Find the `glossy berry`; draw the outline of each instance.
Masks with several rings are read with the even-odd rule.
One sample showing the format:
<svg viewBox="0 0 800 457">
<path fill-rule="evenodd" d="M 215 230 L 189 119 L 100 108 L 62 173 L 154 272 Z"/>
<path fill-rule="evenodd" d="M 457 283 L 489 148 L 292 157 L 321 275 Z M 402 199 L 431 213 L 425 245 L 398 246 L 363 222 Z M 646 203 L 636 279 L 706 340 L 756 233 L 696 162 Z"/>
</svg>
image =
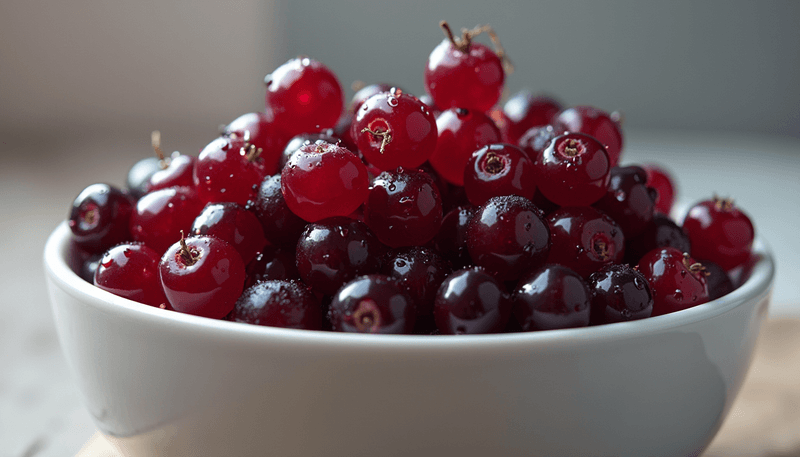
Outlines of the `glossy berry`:
<svg viewBox="0 0 800 457">
<path fill-rule="evenodd" d="M 468 240 L 467 235 L 467 231 L 469 224 L 477 209 L 477 206 L 467 205 L 454 208 L 444 216 L 442 222 L 440 230 L 433 240 L 433 244 L 437 251 L 456 268 L 464 268 L 472 263 L 467 245 Z"/>
<path fill-rule="evenodd" d="M 503 106 L 503 111 L 506 115 L 509 121 L 506 133 L 507 137 L 505 140 L 513 144 L 517 144 L 520 138 L 531 128 L 544 126 L 550 124 L 551 120 L 562 111 L 563 107 L 559 102 L 552 98 L 544 95 L 537 95 L 528 90 L 523 89 L 510 97 Z"/>
<path fill-rule="evenodd" d="M 333 129 L 328 129 L 321 132 L 315 133 L 302 133 L 291 138 L 287 143 L 281 155 L 278 168 L 278 174 L 282 170 L 289 161 L 294 153 L 298 151 L 303 146 L 312 144 L 319 140 L 325 141 L 325 142 L 342 146 L 338 137 L 334 136 Z"/>
<path fill-rule="evenodd" d="M 588 326 L 590 322 L 591 298 L 591 291 L 580 275 L 563 265 L 548 265 L 533 271 L 521 278 L 514 293 L 513 306 L 513 313 L 522 331 L 546 330 L 582 327 Z"/>
<path fill-rule="evenodd" d="M 303 284 L 295 281 L 277 280 L 266 280 L 247 288 L 237 300 L 233 309 L 228 317 L 229 320 L 257 325 L 286 328 L 314 330 L 320 330 L 322 326 L 322 315 L 321 306 L 318 300 L 310 290 Z"/>
<path fill-rule="evenodd" d="M 406 334 L 413 331 L 415 319 L 415 310 L 414 305 L 402 288 L 386 276 L 375 274 L 357 278 L 342 286 L 334 296 L 330 304 L 329 317 L 334 331 L 357 333 Z"/>
<path fill-rule="evenodd" d="M 715 263 L 708 261 L 703 261 L 703 265 L 705 268 L 707 285 L 709 296 L 709 300 L 714 300 L 726 295 L 734 290 L 734 286 L 731 278 L 725 270 Z"/>
<path fill-rule="evenodd" d="M 349 107 L 350 112 L 354 115 L 357 113 L 363 103 L 374 95 L 390 91 L 394 87 L 398 87 L 395 85 L 384 83 L 377 83 L 369 85 L 363 87 L 356 92 L 351 100 Z"/>
<path fill-rule="evenodd" d="M 435 150 L 429 161 L 431 165 L 446 181 L 460 186 L 464 186 L 464 171 L 473 152 L 487 145 L 500 142 L 500 133 L 491 118 L 481 112 L 462 108 L 452 108 L 444 111 L 437 117 L 436 121 L 438 133 L 438 139 Z"/>
<path fill-rule="evenodd" d="M 434 302 L 438 288 L 451 271 L 450 266 L 441 256 L 431 249 L 420 247 L 408 247 L 395 250 L 388 255 L 381 272 L 396 281 L 399 286 L 403 288 L 415 304 L 417 317 L 424 316 L 431 316 L 433 312 Z"/>
<path fill-rule="evenodd" d="M 199 198 L 205 203 L 214 202 L 232 202 L 244 206 L 250 200 L 254 199 L 257 192 L 258 186 L 269 173 L 264 160 L 260 157 L 261 151 L 245 139 L 236 137 L 220 137 L 208 144 L 201 152 L 196 163 L 194 173 L 194 179 Z"/>
<path fill-rule="evenodd" d="M 491 275 L 480 268 L 473 267 L 456 271 L 447 277 L 438 289 L 435 300 L 434 311 L 434 316 L 437 328 L 444 334 L 480 334 L 501 332 L 506 326 L 511 315 L 512 302 L 505 292 L 501 283 Z"/>
<path fill-rule="evenodd" d="M 255 214 L 234 203 L 209 203 L 201 212 L 194 221 L 190 230 L 191 234 L 212 236 L 224 240 L 233 246 L 239 253 L 244 263 L 250 262 L 266 243 L 260 222 Z"/>
<path fill-rule="evenodd" d="M 260 150 L 259 157 L 263 165 L 265 175 L 270 175 L 280 171 L 279 164 L 284 147 L 291 136 L 281 130 L 275 121 L 272 111 L 243 114 L 225 127 L 223 135 L 230 138 L 248 141 L 256 150 Z"/>
<path fill-rule="evenodd" d="M 356 155 L 342 147 L 319 140 L 315 143 L 302 146 L 291 158 L 281 173 L 281 188 L 287 205 L 291 211 L 306 221 L 313 222 L 329 217 L 349 215 L 359 207 L 367 197 L 369 180 L 366 168 Z"/>
<path fill-rule="evenodd" d="M 304 282 L 318 292 L 324 294 L 333 294 L 346 282 L 360 275 L 376 273 L 380 270 L 380 260 L 386 249 L 364 223 L 344 217 L 335 217 L 307 225 L 297 242 L 296 255 L 297 268 Z"/>
<path fill-rule="evenodd" d="M 430 175 L 419 171 L 407 171 L 402 168 L 395 171 L 385 171 L 375 179 L 369 193 L 364 209 L 365 222 L 382 243 L 394 248 L 403 246 L 422 245 L 431 240 L 440 229 L 442 217 L 442 204 L 438 189 Z"/>
<path fill-rule="evenodd" d="M 593 205 L 615 220 L 622 229 L 626 237 L 634 237 L 640 234 L 645 228 L 652 221 L 655 207 L 656 191 L 646 186 L 647 176 L 645 171 L 636 165 L 626 167 L 615 167 L 611 169 L 609 183 L 605 195 Z"/>
<path fill-rule="evenodd" d="M 473 34 L 465 33 L 462 39 L 456 39 L 444 21 L 441 25 L 447 36 L 430 54 L 424 73 L 425 87 L 437 106 L 443 109 L 460 107 L 485 113 L 496 104 L 502 93 L 505 75 L 501 58 L 488 46 L 472 41 Z"/>
<path fill-rule="evenodd" d="M 709 298 L 705 268 L 688 255 L 674 248 L 668 247 L 651 251 L 640 260 L 638 268 L 650 285 L 654 300 L 652 316 L 657 316 L 683 310 L 707 302 Z"/>
<path fill-rule="evenodd" d="M 168 302 L 164 294 L 158 274 L 158 267 L 161 255 L 141 243 L 124 243 L 111 248 L 102 257 L 99 263 L 93 279 L 94 285 L 114 294 L 141 303 L 152 306 L 166 308 Z"/>
<path fill-rule="evenodd" d="M 547 221 L 550 230 L 551 248 L 547 262 L 567 266 L 585 279 L 592 273 L 609 264 L 622 262 L 624 254 L 624 236 L 622 231 L 615 221 L 603 213 L 591 207 L 564 207 L 547 216 Z"/>
<path fill-rule="evenodd" d="M 136 162 L 129 170 L 126 176 L 126 183 L 127 193 L 136 200 L 147 193 L 147 187 L 152 175 L 163 168 L 164 162 L 157 157 L 147 157 Z"/>
<path fill-rule="evenodd" d="M 149 192 L 170 187 L 194 187 L 194 178 L 193 176 L 196 159 L 194 156 L 182 155 L 176 152 L 172 155 L 166 168 L 160 168 L 151 175 L 146 185 L 146 191 Z"/>
<path fill-rule="evenodd" d="M 264 179 L 259 188 L 257 197 L 250 206 L 260 221 L 264 233 L 267 239 L 271 244 L 289 247 L 294 250 L 297 240 L 306 224 L 304 220 L 292 212 L 287 205 L 281 189 L 281 175 L 277 174 Z"/>
<path fill-rule="evenodd" d="M 653 296 L 646 279 L 641 273 L 628 265 L 616 264 L 606 266 L 591 275 L 587 283 L 592 293 L 591 304 L 591 325 L 637 320 L 650 317 L 653 307 Z"/>
<path fill-rule="evenodd" d="M 656 190 L 657 194 L 655 205 L 655 211 L 659 212 L 666 215 L 670 214 L 675 200 L 676 190 L 675 185 L 670 173 L 659 165 L 651 164 L 645 164 L 641 166 L 645 171 L 647 175 L 647 186 Z"/>
<path fill-rule="evenodd" d="M 412 168 L 417 167 L 426 162 L 436 147 L 437 135 L 436 120 L 429 108 L 412 95 L 403 92 L 399 89 L 394 88 L 389 91 L 374 95 L 361 104 L 361 108 L 357 112 L 351 126 L 351 134 L 361 152 L 369 163 L 381 170 L 392 170 L 398 167 Z"/>
<path fill-rule="evenodd" d="M 297 269 L 294 248 L 291 251 L 273 246 L 265 246 L 246 266 L 246 270 L 247 278 L 245 287 L 249 287 L 260 281 L 271 280 L 284 280 L 301 279 Z"/>
<path fill-rule="evenodd" d="M 290 60 L 276 69 L 264 79 L 267 89 L 265 99 L 266 109 L 274 114 L 275 121 L 281 130 L 287 133 L 289 137 L 302 133 L 315 132 L 335 126 L 343 110 L 344 101 L 342 88 L 334 73 L 323 64 L 313 59 L 301 56 Z"/>
<path fill-rule="evenodd" d="M 710 200 L 703 201 L 693 206 L 687 214 L 683 222 L 683 229 L 690 238 L 692 246 L 692 255 L 698 259 L 707 260 L 716 263 L 725 270 L 730 270 L 744 263 L 749 259 L 755 235 L 754 227 L 749 217 L 734 204 L 732 200 L 715 197 Z"/>
<path fill-rule="evenodd" d="M 132 200 L 124 193 L 115 187 L 105 184 L 97 183 L 83 189 L 73 202 L 68 220 L 68 224 L 76 244 L 90 253 L 101 253 L 113 245 L 130 240 L 129 221 L 133 206 Z"/>
<path fill-rule="evenodd" d="M 166 296 L 174 310 L 189 314 L 219 319 L 225 317 L 233 308 L 235 303 L 242 292 L 245 280 L 245 268 L 240 256 L 233 246 L 219 239 L 205 236 L 195 236 L 180 241 L 169 247 L 162 257 L 159 266 L 159 276 Z"/>
<path fill-rule="evenodd" d="M 546 260 L 550 246 L 550 236 L 547 224 L 542 218 L 540 210 L 529 200 L 518 196 L 504 196 L 492 198 L 478 208 L 467 229 L 468 248 L 470 256 L 476 265 L 481 266 L 501 280 L 511 280 L 519 278 L 526 271 L 539 266 Z"/>
<path fill-rule="evenodd" d="M 606 194 L 611 166 L 605 147 L 592 137 L 579 133 L 568 133 L 554 138 L 540 154 L 531 158 L 537 171 L 537 187 L 547 199 L 561 206 L 587 206 L 596 202 Z"/>
<path fill-rule="evenodd" d="M 498 196 L 515 195 L 530 199 L 534 197 L 536 177 L 533 164 L 520 148 L 507 144 L 491 144 L 474 152 L 469 159 L 464 170 L 464 188 L 471 204 L 480 205 L 492 197 Z"/>
<path fill-rule="evenodd" d="M 81 278 L 90 283 L 93 283 L 94 279 L 94 275 L 98 268 L 103 255 L 101 254 L 90 254 L 92 255 L 81 256 L 80 268 L 77 272 Z"/>
<path fill-rule="evenodd" d="M 141 242 L 157 252 L 162 253 L 180 237 L 180 232 L 189 233 L 194 220 L 204 207 L 203 203 L 199 200 L 195 191 L 189 188 L 181 187 L 163 189 L 152 192 L 139 199 L 130 218 L 130 232 L 133 240 Z"/>
<path fill-rule="evenodd" d="M 639 235 L 631 239 L 626 239 L 626 244 L 625 261 L 632 265 L 638 264 L 640 259 L 646 254 L 656 248 L 671 247 L 675 248 L 682 252 L 692 252 L 691 245 L 689 238 L 680 226 L 679 226 L 667 216 L 662 214 L 656 213 L 651 221 Z"/>
<path fill-rule="evenodd" d="M 619 162 L 623 146 L 623 139 L 621 125 L 609 113 L 590 106 L 578 106 L 562 111 L 553 121 L 562 124 L 567 131 L 584 133 L 595 138 L 606 147 L 611 166 L 616 166 Z"/>
<path fill-rule="evenodd" d="M 533 127 L 524 132 L 517 142 L 519 146 L 526 154 L 530 158 L 534 159 L 540 155 L 554 138 L 565 133 L 552 125 L 548 124 L 546 125 Z"/>
</svg>

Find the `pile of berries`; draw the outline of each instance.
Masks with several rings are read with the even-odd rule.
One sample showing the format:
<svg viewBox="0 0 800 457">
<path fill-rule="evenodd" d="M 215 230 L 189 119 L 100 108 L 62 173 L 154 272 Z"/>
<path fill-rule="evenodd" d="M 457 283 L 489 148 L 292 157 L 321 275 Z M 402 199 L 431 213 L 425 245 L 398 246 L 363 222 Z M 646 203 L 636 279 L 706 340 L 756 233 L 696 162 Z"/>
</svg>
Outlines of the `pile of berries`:
<svg viewBox="0 0 800 457">
<path fill-rule="evenodd" d="M 196 156 L 163 153 L 157 131 L 151 139 L 157 156 L 141 160 L 130 170 L 125 190 L 105 184 L 90 185 L 75 199 L 69 219 L 82 277 L 104 290 L 147 305 L 200 316 L 266 326 L 351 332 L 471 334 L 568 328 L 633 320 L 683 310 L 729 293 L 735 287 L 730 273 L 751 262 L 754 229 L 750 219 L 729 200 L 714 197 L 692 207 L 680 226 L 669 217 L 674 199 L 673 179 L 657 165 L 620 165 L 623 137 L 619 116 L 588 106 L 564 107 L 554 99 L 522 91 L 498 106 L 510 64 L 492 29 L 485 27 L 462 31 L 459 38 L 442 22 L 446 37 L 432 52 L 423 73 L 427 94 L 420 99 L 388 83 L 363 86 L 345 109 L 342 86 L 324 64 L 304 56 L 290 60 L 266 77 L 266 110 L 237 117 Z M 493 48 L 474 40 L 483 32 L 491 38 Z"/>
</svg>

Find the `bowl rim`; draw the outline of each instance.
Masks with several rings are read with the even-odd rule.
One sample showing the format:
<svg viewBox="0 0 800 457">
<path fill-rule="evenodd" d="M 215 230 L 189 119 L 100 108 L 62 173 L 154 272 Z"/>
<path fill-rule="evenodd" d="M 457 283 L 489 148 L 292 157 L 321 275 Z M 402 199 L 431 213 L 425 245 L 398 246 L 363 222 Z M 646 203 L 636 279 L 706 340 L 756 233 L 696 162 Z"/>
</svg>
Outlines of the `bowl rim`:
<svg viewBox="0 0 800 457">
<path fill-rule="evenodd" d="M 236 341 L 240 343 L 259 345 L 267 343 L 307 344 L 328 347 L 348 347 L 356 349 L 385 348 L 403 349 L 448 350 L 459 348 L 466 351 L 478 349 L 547 346 L 572 347 L 576 345 L 622 340 L 675 329 L 721 315 L 747 303 L 761 300 L 771 293 L 775 275 L 775 262 L 773 252 L 762 237 L 757 236 L 753 249 L 757 259 L 747 280 L 738 288 L 724 297 L 681 311 L 640 320 L 578 328 L 510 333 L 474 335 L 376 335 L 269 327 L 208 318 L 159 309 L 124 298 L 98 288 L 79 277 L 70 267 L 67 257 L 72 250 L 68 225 L 65 220 L 50 235 L 44 248 L 44 267 L 48 279 L 82 304 L 106 315 L 159 327 L 197 337 Z"/>
</svg>

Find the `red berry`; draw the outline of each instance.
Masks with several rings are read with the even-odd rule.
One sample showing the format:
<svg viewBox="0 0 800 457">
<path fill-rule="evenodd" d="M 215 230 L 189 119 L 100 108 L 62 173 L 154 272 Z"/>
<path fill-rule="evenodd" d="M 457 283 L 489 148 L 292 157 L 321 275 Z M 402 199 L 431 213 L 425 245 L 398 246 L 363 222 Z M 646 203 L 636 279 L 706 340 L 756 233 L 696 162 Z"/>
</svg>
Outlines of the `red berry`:
<svg viewBox="0 0 800 457">
<path fill-rule="evenodd" d="M 194 187 L 194 181 L 193 174 L 196 161 L 196 157 L 174 153 L 169 160 L 169 164 L 165 168 L 161 168 L 152 174 L 146 186 L 146 191 L 149 192 L 170 187 Z"/>
<path fill-rule="evenodd" d="M 351 100 L 349 108 L 350 112 L 354 115 L 357 113 L 363 103 L 374 95 L 390 91 L 392 88 L 398 86 L 385 83 L 378 83 L 365 86 L 360 89 L 356 92 Z"/>
<path fill-rule="evenodd" d="M 497 333 L 503 331 L 510 318 L 512 305 L 500 282 L 481 268 L 473 267 L 454 272 L 443 281 L 436 294 L 434 309 L 434 316 L 437 328 L 444 334 L 476 334 Z"/>
<path fill-rule="evenodd" d="M 591 298 L 591 292 L 584 280 L 576 273 L 567 267 L 560 265 L 547 265 L 539 269 L 532 271 L 520 280 L 514 295 L 513 313 L 520 326 L 522 331 L 544 330 L 583 327 L 588 326 L 590 322 Z"/>
<path fill-rule="evenodd" d="M 524 151 L 529 158 L 533 159 L 539 156 L 555 137 L 564 134 L 565 132 L 549 124 L 548 125 L 532 127 L 525 132 L 519 139 L 518 144 L 520 148 Z"/>
<path fill-rule="evenodd" d="M 415 311 L 414 304 L 401 287 L 389 278 L 382 275 L 375 274 L 359 277 L 349 282 L 336 292 L 330 305 L 329 317 L 334 331 L 360 333 L 402 334 L 412 332 L 415 320 Z"/>
<path fill-rule="evenodd" d="M 470 203 L 477 205 L 481 205 L 490 198 L 495 196 L 516 195 L 529 199 L 533 198 L 536 189 L 535 184 L 535 172 L 532 163 L 520 148 L 507 144 L 491 144 L 474 152 L 467 162 L 464 172 L 464 187 Z"/>
<path fill-rule="evenodd" d="M 116 246 L 108 250 L 102 257 L 95 272 L 93 282 L 95 286 L 119 296 L 141 303 L 155 307 L 168 308 L 168 302 L 165 296 L 158 274 L 159 254 L 141 243 L 124 243 Z"/>
<path fill-rule="evenodd" d="M 606 266 L 591 275 L 588 284 L 592 292 L 591 305 L 591 321 L 593 325 L 642 319 L 651 316 L 654 302 L 650 287 L 644 276 L 638 271 L 628 265 L 615 264 Z"/>
<path fill-rule="evenodd" d="M 286 145 L 281 155 L 278 166 L 278 173 L 280 173 L 291 158 L 294 153 L 298 151 L 301 147 L 314 143 L 319 140 L 345 147 L 347 147 L 340 143 L 340 139 L 333 135 L 333 129 L 328 129 L 317 133 L 303 133 L 292 137 Z"/>
<path fill-rule="evenodd" d="M 181 231 L 189 233 L 193 222 L 204 206 L 193 189 L 184 187 L 176 187 L 158 190 L 150 193 L 139 199 L 130 219 L 130 232 L 134 240 L 142 242 L 149 247 L 159 253 L 163 252 L 178 239 Z"/>
<path fill-rule="evenodd" d="M 318 330 L 322 329 L 322 313 L 320 303 L 311 291 L 303 284 L 295 281 L 277 280 L 267 280 L 256 284 L 246 289 L 236 302 L 234 307 L 228 318 L 235 322 L 242 322 L 257 325 L 297 329 Z"/>
<path fill-rule="evenodd" d="M 181 241 L 170 246 L 162 257 L 159 266 L 159 274 L 165 294 L 174 310 L 189 314 L 219 319 L 225 317 L 233 308 L 236 301 L 242 292 L 245 279 L 245 268 L 240 256 L 233 246 L 219 239 L 205 236 L 195 236 Z"/>
<path fill-rule="evenodd" d="M 559 264 L 569 267 L 585 279 L 592 273 L 609 264 L 622 262 L 624 252 L 624 239 L 623 232 L 613 219 L 601 212 L 591 207 L 566 207 L 558 210 L 548 216 L 547 221 L 549 226 L 551 245 L 547 262 Z"/>
<path fill-rule="evenodd" d="M 522 135 L 531 128 L 544 126 L 550 124 L 551 120 L 563 109 L 560 103 L 554 99 L 550 97 L 542 95 L 535 95 L 527 89 L 523 89 L 512 96 L 506 102 L 503 107 L 503 111 L 508 120 L 507 137 L 504 141 L 514 144 L 517 144 Z"/>
<path fill-rule="evenodd" d="M 349 215 L 359 207 L 367 197 L 369 180 L 366 168 L 356 155 L 342 147 L 319 140 L 313 144 L 303 146 L 294 154 L 281 173 L 281 189 L 287 205 L 291 211 L 306 221 L 313 222 L 329 217 Z"/>
<path fill-rule="evenodd" d="M 291 211 L 287 205 L 281 189 L 281 175 L 277 174 L 266 178 L 261 184 L 255 201 L 250 205 L 261 223 L 263 231 L 268 241 L 275 245 L 288 247 L 294 250 L 297 240 L 306 224 L 306 222 Z"/>
<path fill-rule="evenodd" d="M 436 120 L 428 107 L 411 94 L 403 93 L 400 89 L 394 88 L 389 91 L 376 94 L 363 102 L 352 123 L 351 134 L 361 152 L 369 163 L 381 170 L 392 170 L 398 167 L 413 168 L 422 165 L 430 156 L 436 147 L 437 135 Z"/>
<path fill-rule="evenodd" d="M 669 215 L 673 206 L 676 192 L 671 175 L 661 166 L 653 164 L 646 164 L 641 166 L 647 174 L 647 186 L 657 190 L 657 195 L 655 205 L 655 210 L 665 215 Z"/>
<path fill-rule="evenodd" d="M 749 259 L 755 235 L 754 227 L 749 217 L 735 205 L 732 200 L 716 198 L 704 201 L 697 204 L 690 209 L 683 222 L 683 228 L 691 241 L 693 257 L 704 260 L 708 260 L 717 264 L 725 270 L 730 270 L 744 263 Z"/>
<path fill-rule="evenodd" d="M 429 160 L 431 165 L 446 181 L 460 186 L 464 186 L 464 171 L 468 161 L 473 152 L 489 144 L 500 142 L 500 133 L 491 118 L 481 112 L 473 111 L 462 108 L 453 108 L 444 111 L 437 117 L 436 122 L 438 133 L 438 138 L 435 151 Z"/>
<path fill-rule="evenodd" d="M 256 196 L 258 186 L 269 173 L 264 161 L 260 156 L 261 151 L 244 138 L 220 137 L 208 144 L 199 155 L 195 168 L 194 175 L 198 196 L 204 203 L 215 202 L 232 202 L 244 206 Z"/>
<path fill-rule="evenodd" d="M 266 91 L 265 103 L 267 110 L 272 112 L 278 125 L 289 137 L 302 133 L 315 132 L 335 126 L 343 110 L 343 91 L 334 73 L 323 64 L 307 57 L 298 57 L 290 60 L 265 77 Z"/>
<path fill-rule="evenodd" d="M 256 216 L 251 212 L 234 203 L 209 203 L 201 212 L 194 221 L 191 230 L 192 235 L 203 235 L 212 236 L 224 240 L 233 246 L 239 253 L 244 263 L 250 262 L 266 243 L 260 222 Z"/>
<path fill-rule="evenodd" d="M 605 195 L 598 201 L 594 205 L 617 222 L 628 239 L 640 234 L 653 219 L 656 192 L 646 185 L 647 176 L 644 170 L 636 165 L 627 167 L 615 167 L 611 169 L 609 183 Z"/>
<path fill-rule="evenodd" d="M 619 162 L 623 146 L 623 138 L 620 124 L 611 115 L 606 112 L 590 106 L 578 106 L 562 111 L 553 121 L 562 124 L 567 131 L 584 133 L 595 138 L 606 147 L 611 166 L 616 166 Z"/>
<path fill-rule="evenodd" d="M 225 127 L 224 135 L 232 138 L 249 139 L 249 143 L 254 146 L 257 150 L 261 150 L 259 157 L 263 163 L 264 172 L 269 175 L 279 172 L 279 163 L 282 151 L 287 141 L 291 136 L 280 130 L 270 112 L 256 112 L 242 115 Z"/>
<path fill-rule="evenodd" d="M 581 133 L 567 133 L 553 139 L 541 153 L 532 158 L 537 172 L 537 187 L 547 199 L 560 206 L 590 206 L 606 194 L 611 166 L 605 149 L 602 144 L 592 137 Z"/>
<path fill-rule="evenodd" d="M 107 184 L 93 184 L 84 189 L 73 202 L 68 221 L 73 237 L 77 245 L 90 253 L 101 253 L 113 245 L 130 240 L 129 221 L 133 207 L 133 203 L 130 198 L 120 190 Z"/>
<path fill-rule="evenodd" d="M 689 255 L 671 247 L 654 250 L 644 256 L 638 265 L 638 269 L 649 283 L 653 296 L 654 302 L 652 315 L 657 316 L 689 308 L 709 301 L 705 268 L 700 264 L 695 262 Z"/>
</svg>

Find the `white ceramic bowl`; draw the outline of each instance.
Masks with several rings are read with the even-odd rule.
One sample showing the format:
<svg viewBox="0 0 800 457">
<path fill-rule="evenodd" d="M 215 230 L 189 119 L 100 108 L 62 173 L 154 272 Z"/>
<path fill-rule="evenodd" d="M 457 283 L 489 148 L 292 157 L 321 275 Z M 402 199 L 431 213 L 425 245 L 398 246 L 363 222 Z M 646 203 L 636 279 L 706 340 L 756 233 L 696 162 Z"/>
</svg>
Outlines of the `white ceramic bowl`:
<svg viewBox="0 0 800 457">
<path fill-rule="evenodd" d="M 126 455 L 295 456 L 333 457 L 338 456 L 686 456 L 699 454 L 713 438 L 741 386 L 761 323 L 767 312 L 774 275 L 774 260 L 762 240 L 756 244 L 759 259 L 746 283 L 726 297 L 680 312 L 639 321 L 587 328 L 510 334 L 465 336 L 411 336 L 361 335 L 270 328 L 202 318 L 148 307 L 102 291 L 79 278 L 68 266 L 71 247 L 67 225 L 61 224 L 46 244 L 44 257 L 50 293 L 61 343 L 88 409 L 100 430 Z"/>
</svg>

